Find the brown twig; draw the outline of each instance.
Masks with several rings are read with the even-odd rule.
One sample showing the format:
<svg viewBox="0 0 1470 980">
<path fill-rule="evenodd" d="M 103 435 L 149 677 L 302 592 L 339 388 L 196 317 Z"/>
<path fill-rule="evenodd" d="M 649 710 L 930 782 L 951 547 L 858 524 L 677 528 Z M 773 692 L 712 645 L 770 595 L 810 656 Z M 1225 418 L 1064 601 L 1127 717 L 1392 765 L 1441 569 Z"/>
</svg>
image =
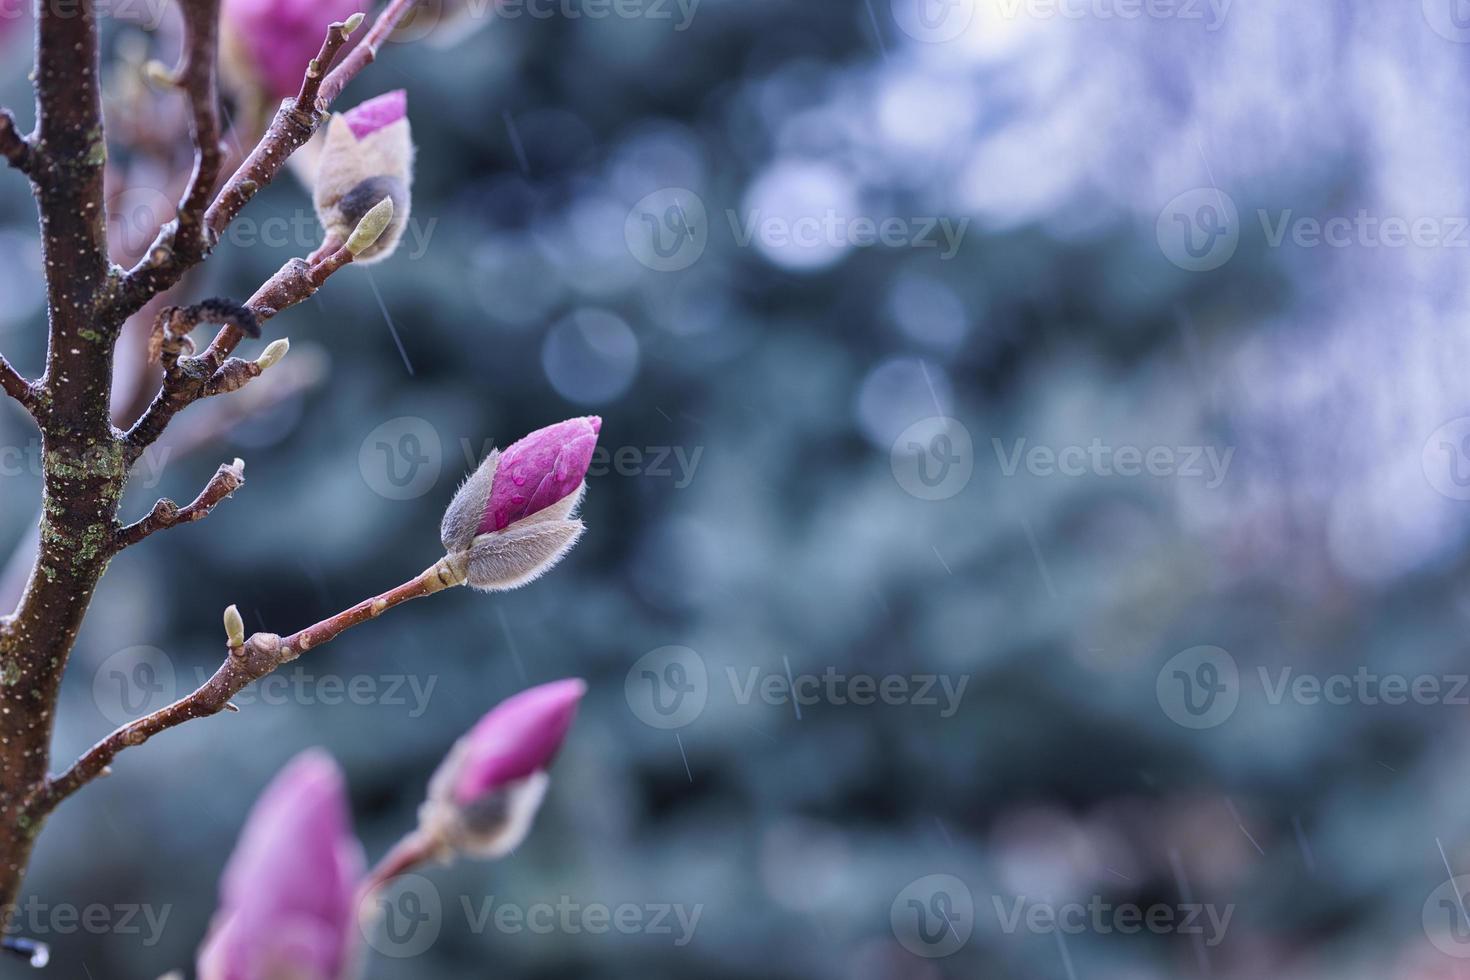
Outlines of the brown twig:
<svg viewBox="0 0 1470 980">
<path fill-rule="evenodd" d="M 313 264 L 298 258 L 290 260 L 251 296 L 245 305 L 261 323 L 285 310 L 306 300 L 316 293 L 333 273 L 354 261 L 354 254 L 344 245 Z"/>
<path fill-rule="evenodd" d="M 133 524 L 117 529 L 111 549 L 115 552 L 138 543 L 153 533 L 204 518 L 220 503 L 244 485 L 244 462 L 237 458 L 233 463 L 222 464 L 195 500 L 182 508 L 172 500 L 164 498 L 157 501 L 148 515 Z"/>
<path fill-rule="evenodd" d="M 349 82 L 375 59 L 377 50 L 419 0 L 392 0 L 377 17 L 362 43 L 356 46 L 340 64 L 323 77 L 313 77 L 313 70 L 326 70 L 347 41 L 347 22 L 330 25 L 321 53 L 309 64 L 299 96 L 285 101 L 256 147 L 226 184 L 209 210 L 206 221 L 210 228 L 221 234 L 257 192 L 269 184 L 283 169 L 288 158 L 312 136 L 332 104 Z"/>
<path fill-rule="evenodd" d="M 188 336 L 200 325 L 206 323 L 221 323 L 233 325 L 244 334 L 258 338 L 261 334 L 257 318 L 249 308 L 224 299 L 216 298 L 186 307 L 167 307 L 159 312 L 150 335 L 148 357 L 149 362 L 162 362 L 166 375 L 178 372 L 178 360 L 183 353 L 193 353 L 193 345 Z"/>
<path fill-rule="evenodd" d="M 46 815 L 61 801 L 104 772 L 115 757 L 127 747 L 139 745 L 159 733 L 197 718 L 211 716 L 229 708 L 231 698 L 248 685 L 312 648 L 328 642 L 347 629 L 367 621 L 404 602 L 464 583 L 463 562 L 446 557 L 408 582 L 354 606 L 318 624 L 284 638 L 273 634 L 257 633 L 237 646 L 232 646 L 217 672 L 194 692 L 149 715 L 119 727 L 88 750 L 64 773 L 48 780 L 26 800 L 24 811 L 34 819 Z"/>
<path fill-rule="evenodd" d="M 330 25 L 318 56 L 309 62 L 296 100 L 298 105 L 316 107 L 322 83 L 343 47 L 349 42 L 351 33 L 359 27 L 364 16 L 359 13 L 348 20 Z M 326 106 L 321 106 L 319 111 L 325 111 Z"/>
<path fill-rule="evenodd" d="M 33 147 L 29 140 L 18 131 L 13 115 L 9 109 L 0 109 L 0 156 L 7 160 L 12 166 L 23 173 L 30 174 L 33 162 Z"/>
<path fill-rule="evenodd" d="M 195 166 L 188 186 L 181 201 L 173 237 L 175 248 L 184 248 L 187 256 L 203 257 L 214 244 L 214 239 L 205 239 L 204 213 L 218 182 L 225 151 L 221 137 L 218 86 L 218 63 L 220 0 L 187 0 L 181 4 L 184 24 L 183 62 L 175 74 L 178 85 L 188 94 L 195 148 Z"/>
<path fill-rule="evenodd" d="M 318 386 L 326 379 L 328 358 L 321 348 L 303 345 L 299 348 L 293 347 L 289 357 L 276 366 L 258 383 L 252 384 L 236 398 L 213 401 L 176 423 L 169 431 L 166 450 L 171 460 L 214 446 L 240 423 Z"/>
<path fill-rule="evenodd" d="M 35 391 L 31 383 L 20 374 L 1 353 L 0 355 L 0 389 L 13 398 L 29 412 L 34 414 L 36 407 Z"/>
<path fill-rule="evenodd" d="M 161 232 L 146 257 L 127 273 L 114 304 L 125 315 L 141 307 L 152 296 L 175 283 L 189 267 L 201 261 L 230 224 L 257 193 L 279 175 L 291 155 L 313 137 L 331 105 L 348 83 L 375 58 L 379 47 L 419 0 L 391 0 L 375 21 L 366 38 L 335 69 L 322 76 L 347 42 L 351 21 L 330 24 L 320 54 L 307 66 L 299 96 L 284 100 L 261 139 L 220 190 L 203 217 L 207 245 L 202 255 L 176 249 L 168 228 Z M 215 346 L 232 349 L 224 332 L 220 333 Z"/>
<path fill-rule="evenodd" d="M 171 430 L 167 450 L 169 461 L 175 462 L 208 448 L 212 449 L 238 425 L 251 417 L 315 388 L 325 381 L 327 356 L 319 349 L 306 347 L 299 350 L 293 348 L 290 358 L 273 368 L 264 382 L 252 386 L 241 397 L 212 403 L 207 410 L 190 417 L 186 425 Z M 26 530 L 9 557 L 0 566 L 0 608 L 12 608 L 23 590 L 39 546 L 39 526 L 42 516 L 38 509 L 34 517 L 23 524 Z"/>
<path fill-rule="evenodd" d="M 244 362 L 228 357 L 247 334 L 245 326 L 256 325 L 305 300 L 318 291 L 334 272 L 353 261 L 353 254 L 345 247 L 313 266 L 298 258 L 292 258 L 241 307 L 252 318 L 249 325 L 238 319 L 226 323 L 205 351 L 196 357 L 180 358 L 148 408 L 128 432 L 125 441 L 125 458 L 130 465 L 156 440 L 179 412 L 201 398 L 236 390 L 261 372 L 252 362 Z"/>
<path fill-rule="evenodd" d="M 320 111 L 325 111 L 352 80 L 365 68 L 375 60 L 379 49 L 391 35 L 401 21 L 421 0 L 392 0 L 377 18 L 363 41 L 349 53 L 339 66 L 330 73 L 321 85 L 316 104 Z"/>
<path fill-rule="evenodd" d="M 414 579 L 382 594 L 363 601 L 329 618 L 282 639 L 283 651 L 289 656 L 323 645 L 354 626 L 376 618 L 388 609 L 406 601 L 435 593 L 446 588 L 463 584 L 465 580 L 464 557 L 446 557 Z"/>
</svg>

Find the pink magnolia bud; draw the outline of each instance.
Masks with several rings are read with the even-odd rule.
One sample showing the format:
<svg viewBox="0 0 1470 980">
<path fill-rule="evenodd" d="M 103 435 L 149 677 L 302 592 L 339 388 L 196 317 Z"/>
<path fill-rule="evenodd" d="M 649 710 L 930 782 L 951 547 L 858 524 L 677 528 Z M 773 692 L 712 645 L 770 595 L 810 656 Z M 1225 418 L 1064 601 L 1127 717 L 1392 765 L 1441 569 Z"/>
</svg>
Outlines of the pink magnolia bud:
<svg viewBox="0 0 1470 980">
<path fill-rule="evenodd" d="M 602 424 L 600 417 L 591 416 L 567 420 L 531 433 L 502 452 L 492 453 L 459 490 L 447 511 L 441 529 L 441 541 L 450 555 L 468 553 L 468 582 L 477 589 L 494 590 L 513 588 L 538 578 L 570 550 L 585 528 L 573 515 L 585 492 L 585 478 Z"/>
<path fill-rule="evenodd" d="M 479 533 L 498 531 L 527 516 L 543 510 L 577 492 L 584 481 L 602 424 L 599 416 L 571 419 L 533 432 L 509 447 L 501 456 L 494 478 L 488 504 L 478 529 Z"/>
<path fill-rule="evenodd" d="M 343 21 L 366 6 L 362 0 L 224 0 L 222 11 L 223 27 L 221 34 L 228 49 L 228 60 L 237 73 L 245 75 L 274 102 L 297 94 L 309 63 L 319 53 L 329 24 Z"/>
<path fill-rule="evenodd" d="M 447 849 L 478 856 L 499 857 L 517 846 L 525 838 L 544 795 L 548 781 L 547 771 L 566 737 L 587 687 L 581 679 L 568 679 L 533 687 L 506 700 L 486 714 L 454 747 L 431 779 L 428 797 L 420 812 L 420 830 Z"/>
<path fill-rule="evenodd" d="M 318 749 L 298 755 L 272 782 L 253 808 L 221 880 L 221 900 L 208 937 L 198 956 L 199 980 L 340 980 L 349 975 L 354 957 L 354 893 L 365 869 L 362 848 L 352 832 L 342 773 L 330 757 Z"/>
<path fill-rule="evenodd" d="M 356 256 L 356 262 L 380 262 L 394 251 L 409 220 L 414 149 L 407 112 L 405 91 L 397 90 L 364 102 L 346 113 L 335 115 L 328 125 L 314 188 L 314 203 L 329 239 L 346 242 L 365 215 L 385 198 L 393 200 L 392 220 L 374 243 Z"/>
</svg>

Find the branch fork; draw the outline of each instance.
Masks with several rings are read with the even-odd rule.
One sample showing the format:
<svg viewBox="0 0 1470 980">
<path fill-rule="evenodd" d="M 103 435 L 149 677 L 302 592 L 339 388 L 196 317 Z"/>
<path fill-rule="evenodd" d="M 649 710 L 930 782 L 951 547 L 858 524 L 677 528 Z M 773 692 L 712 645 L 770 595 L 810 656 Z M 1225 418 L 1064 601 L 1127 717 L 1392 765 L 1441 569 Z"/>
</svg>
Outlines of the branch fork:
<svg viewBox="0 0 1470 980">
<path fill-rule="evenodd" d="M 4 356 L 0 354 L 0 389 L 9 395 L 34 416 L 38 409 L 38 390 L 36 385 L 29 381 L 16 370 Z"/>
<path fill-rule="evenodd" d="M 153 533 L 204 518 L 220 503 L 244 485 L 244 462 L 237 457 L 232 463 L 222 464 L 195 500 L 182 508 L 168 497 L 158 500 L 148 515 L 133 524 L 118 529 L 113 542 L 114 552 L 138 543 Z"/>
<path fill-rule="evenodd" d="M 29 175 L 36 163 L 36 150 L 31 140 L 19 133 L 13 114 L 6 108 L 0 111 L 0 156 L 6 159 L 11 165 L 21 172 Z"/>
</svg>

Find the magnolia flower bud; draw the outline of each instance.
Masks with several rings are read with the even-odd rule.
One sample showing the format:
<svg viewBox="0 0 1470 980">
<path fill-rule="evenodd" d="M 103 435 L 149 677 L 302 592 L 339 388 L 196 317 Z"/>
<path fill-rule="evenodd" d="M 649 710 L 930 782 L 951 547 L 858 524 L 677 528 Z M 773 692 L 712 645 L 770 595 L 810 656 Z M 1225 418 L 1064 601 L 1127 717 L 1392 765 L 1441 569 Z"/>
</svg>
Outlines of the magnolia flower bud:
<svg viewBox="0 0 1470 980">
<path fill-rule="evenodd" d="M 597 416 L 571 419 L 531 433 L 502 452 L 493 452 L 462 486 L 448 508 L 441 527 L 441 541 L 449 555 L 469 552 L 467 582 L 475 588 L 490 591 L 514 588 L 534 580 L 555 565 L 577 541 L 585 527 L 573 515 L 585 492 L 585 478 L 603 421 Z"/>
<path fill-rule="evenodd" d="M 334 761 L 319 749 L 300 754 L 275 779 L 253 807 L 221 881 L 221 902 L 197 961 L 199 980 L 341 980 L 350 974 L 355 951 L 352 942 L 358 934 L 353 924 L 355 890 L 365 870 L 362 849 L 352 832 L 343 778 Z"/>
<path fill-rule="evenodd" d="M 346 247 L 354 257 L 361 255 L 377 243 L 392 222 L 394 211 L 394 205 L 391 197 L 385 197 L 367 212 L 347 240 Z"/>
<path fill-rule="evenodd" d="M 392 207 L 387 224 L 373 243 L 355 254 L 357 262 L 374 262 L 386 258 L 396 247 L 409 218 L 413 155 L 410 126 L 406 114 L 406 94 L 401 89 L 364 102 L 346 113 L 334 115 L 328 125 L 314 189 L 316 212 L 330 239 L 347 242 L 373 208 L 385 200 L 391 200 Z"/>
<path fill-rule="evenodd" d="M 227 636 L 227 645 L 233 648 L 243 646 L 245 639 L 243 620 L 237 606 L 232 604 L 225 609 L 223 616 L 223 621 Z"/>
<path fill-rule="evenodd" d="M 420 811 L 420 831 L 433 841 L 454 852 L 483 857 L 499 857 L 519 845 L 529 831 L 550 779 L 546 772 L 565 739 L 587 685 L 580 679 L 569 679 L 534 687 L 507 699 L 484 716 L 453 748 L 431 779 L 428 796 Z"/>
<path fill-rule="evenodd" d="M 278 363 L 289 352 L 290 343 L 288 338 L 281 338 L 270 343 L 256 360 L 256 364 L 263 372 Z"/>
<path fill-rule="evenodd" d="M 363 0 L 224 0 L 221 13 L 223 22 L 221 36 L 225 49 L 224 68 L 237 88 L 248 85 L 260 91 L 272 105 L 298 93 L 309 63 L 320 51 L 327 27 L 333 23 L 345 21 L 364 6 Z"/>
</svg>

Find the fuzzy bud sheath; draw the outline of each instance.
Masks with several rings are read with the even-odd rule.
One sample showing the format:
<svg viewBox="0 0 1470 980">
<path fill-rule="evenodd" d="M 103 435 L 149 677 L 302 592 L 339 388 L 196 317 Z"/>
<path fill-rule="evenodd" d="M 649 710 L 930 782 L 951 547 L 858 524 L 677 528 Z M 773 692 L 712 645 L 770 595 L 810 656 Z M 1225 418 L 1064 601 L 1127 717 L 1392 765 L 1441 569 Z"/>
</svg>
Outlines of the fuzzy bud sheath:
<svg viewBox="0 0 1470 980">
<path fill-rule="evenodd" d="M 343 21 L 366 7 L 362 0 L 224 0 L 221 12 L 222 17 L 223 69 L 231 87 L 238 91 L 253 90 L 260 100 L 274 105 L 298 92 L 308 64 L 319 53 L 328 25 Z"/>
<path fill-rule="evenodd" d="M 467 581 L 473 587 L 488 591 L 514 588 L 536 579 L 556 564 L 575 544 L 585 527 L 574 515 L 586 491 L 585 479 L 603 422 L 598 416 L 570 419 L 531 433 L 502 452 L 493 452 L 458 491 L 445 515 L 440 540 L 450 555 L 467 554 Z"/>
<path fill-rule="evenodd" d="M 362 848 L 352 832 L 343 776 L 333 760 L 321 750 L 310 750 L 296 757 L 273 781 L 253 808 L 221 880 L 221 904 L 198 958 L 198 980 L 340 980 L 352 974 L 355 957 L 355 891 L 365 871 Z"/>
<path fill-rule="evenodd" d="M 392 220 L 374 244 L 355 258 L 358 263 L 380 261 L 395 251 L 409 220 L 414 149 L 406 109 L 406 93 L 398 89 L 363 103 L 345 113 L 334 115 L 327 126 L 314 187 L 314 204 L 329 241 L 346 242 L 365 215 L 385 198 L 393 200 Z"/>
<path fill-rule="evenodd" d="M 502 856 L 520 844 L 529 831 L 548 785 L 547 771 L 567 736 L 587 686 L 579 679 L 567 679 L 528 689 L 499 704 L 457 742 L 432 778 L 427 799 L 420 811 L 420 832 L 448 852 L 491 858 Z"/>
</svg>

